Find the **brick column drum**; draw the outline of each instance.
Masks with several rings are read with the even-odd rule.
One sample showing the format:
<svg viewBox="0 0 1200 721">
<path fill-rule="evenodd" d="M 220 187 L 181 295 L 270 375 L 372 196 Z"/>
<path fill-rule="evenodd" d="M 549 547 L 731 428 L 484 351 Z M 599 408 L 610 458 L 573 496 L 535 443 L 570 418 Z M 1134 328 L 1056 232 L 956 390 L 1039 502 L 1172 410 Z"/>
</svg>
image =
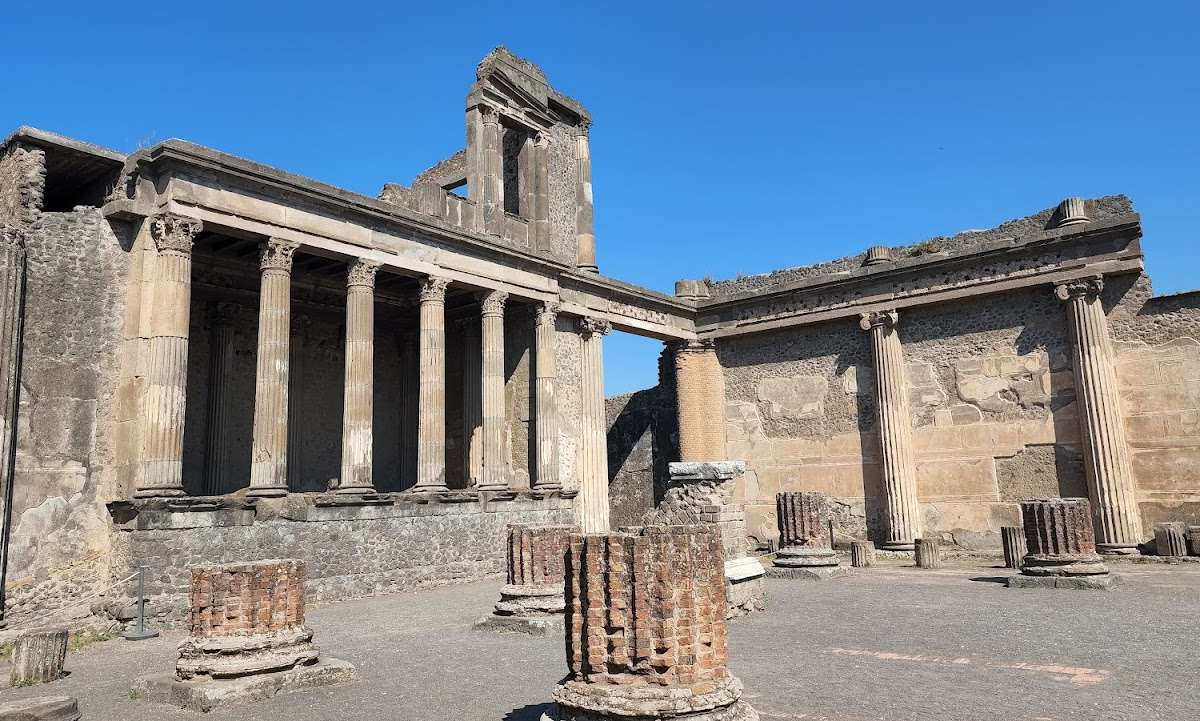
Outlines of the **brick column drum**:
<svg viewBox="0 0 1200 721">
<path fill-rule="evenodd" d="M 543 718 L 558 721 L 587 721 L 667 718 L 694 721 L 741 721 L 759 718 L 757 714 L 742 698 L 742 684 L 728 671 L 728 656 L 723 545 L 717 530 L 709 525 L 648 527 L 620 533 L 571 535 L 566 573 L 566 654 L 569 674 L 554 690 L 555 707 Z"/>
<path fill-rule="evenodd" d="M 681 462 L 696 462 L 726 460 L 726 435 L 724 411 L 724 378 L 713 341 L 690 341 L 679 344 L 674 348 L 680 457 Z"/>
<path fill-rule="evenodd" d="M 828 531 L 829 503 L 825 494 L 814 492 L 787 492 L 777 494 L 777 517 L 780 534 L 780 547 L 769 575 L 810 579 L 819 579 L 831 577 L 846 570 L 839 567 L 839 560 L 831 545 Z"/>
<path fill-rule="evenodd" d="M 494 613 L 475 624 L 477 629 L 513 630 L 542 636 L 549 630 L 562 628 L 564 604 L 564 567 L 570 536 L 577 528 L 567 525 L 536 525 L 510 524 L 508 528 L 507 571 L 507 584 L 502 587 L 500 600 L 495 605 Z"/>
<path fill-rule="evenodd" d="M 1096 548 L 1090 503 L 1087 499 L 1077 498 L 1030 499 L 1021 503 L 1023 525 L 1027 551 L 1022 561 L 1021 574 L 1009 578 L 1008 586 L 1021 588 L 1036 587 L 1091 589 L 1107 589 L 1115 583 L 1117 577 L 1110 574 Z"/>
<path fill-rule="evenodd" d="M 180 680 L 233 677 L 281 670 L 316 662 L 319 649 L 311 643 L 314 633 L 304 625 L 305 611 L 304 587 L 305 564 L 297 560 L 274 560 L 192 568 L 191 603 L 187 621 L 190 636 L 180 644 L 175 676 Z"/>
</svg>

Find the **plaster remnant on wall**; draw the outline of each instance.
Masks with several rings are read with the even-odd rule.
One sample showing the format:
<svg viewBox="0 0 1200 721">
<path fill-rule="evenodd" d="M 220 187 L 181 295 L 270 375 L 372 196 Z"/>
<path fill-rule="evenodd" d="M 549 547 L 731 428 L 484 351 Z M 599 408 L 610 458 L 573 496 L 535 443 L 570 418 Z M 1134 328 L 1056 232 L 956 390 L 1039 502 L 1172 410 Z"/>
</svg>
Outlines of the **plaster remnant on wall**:
<svg viewBox="0 0 1200 721">
<path fill-rule="evenodd" d="M 939 382 L 935 367 L 932 363 L 916 361 L 911 361 L 906 364 L 906 374 L 908 383 L 910 410 L 915 425 L 924 425 L 932 420 L 935 410 L 946 403 L 949 396 Z"/>
<path fill-rule="evenodd" d="M 818 419 L 824 417 L 824 403 L 828 388 L 827 378 L 818 376 L 767 377 L 759 381 L 756 388 L 757 399 L 768 417 L 779 420 L 799 420 Z"/>
<path fill-rule="evenodd" d="M 1044 351 L 1036 351 L 1026 355 L 1008 355 L 958 359 L 953 364 L 956 389 L 958 397 L 984 411 L 1000 413 L 1018 408 L 1027 409 L 1043 408 L 1050 402 L 1051 380 L 1049 357 Z"/>
</svg>

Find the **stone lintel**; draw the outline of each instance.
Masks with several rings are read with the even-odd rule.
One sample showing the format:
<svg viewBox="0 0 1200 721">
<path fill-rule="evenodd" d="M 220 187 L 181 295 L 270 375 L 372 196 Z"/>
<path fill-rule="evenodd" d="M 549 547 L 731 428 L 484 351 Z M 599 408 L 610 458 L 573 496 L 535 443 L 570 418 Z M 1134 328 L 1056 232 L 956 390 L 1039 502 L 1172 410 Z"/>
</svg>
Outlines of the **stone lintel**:
<svg viewBox="0 0 1200 721">
<path fill-rule="evenodd" d="M 669 474 L 672 482 L 685 481 L 717 480 L 722 481 L 735 479 L 744 473 L 746 466 L 745 461 L 731 461 L 679 462 L 673 462 L 669 464 Z"/>
</svg>

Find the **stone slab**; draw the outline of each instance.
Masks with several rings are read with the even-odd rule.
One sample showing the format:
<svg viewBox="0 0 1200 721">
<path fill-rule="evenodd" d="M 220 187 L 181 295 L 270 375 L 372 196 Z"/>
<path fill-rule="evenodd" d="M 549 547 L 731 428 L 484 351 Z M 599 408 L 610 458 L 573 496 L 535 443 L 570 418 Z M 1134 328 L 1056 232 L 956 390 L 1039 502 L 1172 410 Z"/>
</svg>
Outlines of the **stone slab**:
<svg viewBox="0 0 1200 721">
<path fill-rule="evenodd" d="M 767 569 L 766 573 L 768 577 L 805 580 L 826 580 L 834 578 L 846 577 L 852 575 L 852 571 L 848 568 L 840 566 L 806 566 L 788 567 L 774 566 Z"/>
<path fill-rule="evenodd" d="M 130 693 L 131 698 L 172 705 L 196 711 L 207 712 L 220 707 L 239 705 L 264 700 L 278 694 L 356 681 L 358 677 L 355 667 L 348 662 L 327 657 L 314 664 L 278 672 L 254 675 L 245 677 L 200 682 L 176 680 L 172 672 L 137 677 Z"/>
<path fill-rule="evenodd" d="M 1081 590 L 1110 590 L 1122 581 L 1119 575 L 1110 573 L 1088 576 L 1037 576 L 1015 575 L 1008 578 L 1006 584 L 1008 588 L 1033 589 L 1053 588 L 1058 589 Z"/>
<path fill-rule="evenodd" d="M 732 618 L 744 616 L 754 613 L 765 611 L 767 607 L 766 591 L 762 575 L 738 581 L 726 579 L 727 607 L 726 618 Z"/>
<path fill-rule="evenodd" d="M 539 636 L 560 635 L 564 633 L 564 619 L 563 615 L 545 616 L 504 616 L 492 614 L 477 620 L 472 628 L 478 631 L 486 631 L 508 633 L 520 633 L 532 636 Z"/>
<path fill-rule="evenodd" d="M 764 575 L 765 569 L 758 559 L 751 557 L 740 558 L 727 560 L 724 565 L 724 571 L 726 579 L 732 582 L 738 582 L 754 578 L 760 577 Z"/>
<path fill-rule="evenodd" d="M 76 699 L 65 696 L 48 696 L 31 698 L 5 703 L 0 703 L 0 721 L 77 721 L 81 718 Z"/>
</svg>

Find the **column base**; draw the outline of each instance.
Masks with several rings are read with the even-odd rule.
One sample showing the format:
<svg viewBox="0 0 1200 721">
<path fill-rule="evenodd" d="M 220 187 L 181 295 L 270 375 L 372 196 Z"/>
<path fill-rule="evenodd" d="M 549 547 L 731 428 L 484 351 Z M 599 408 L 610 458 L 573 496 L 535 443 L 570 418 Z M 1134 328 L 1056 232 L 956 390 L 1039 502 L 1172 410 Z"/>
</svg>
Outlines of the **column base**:
<svg viewBox="0 0 1200 721">
<path fill-rule="evenodd" d="M 246 492 L 245 496 L 252 497 L 282 497 L 287 495 L 289 491 L 287 487 L 269 486 L 258 487 L 252 486 Z"/>
<path fill-rule="evenodd" d="M 354 666 L 348 662 L 332 658 L 323 658 L 310 665 L 301 665 L 291 669 L 236 678 L 204 681 L 179 681 L 172 672 L 138 677 L 130 691 L 130 698 L 177 706 L 194 711 L 207 712 L 219 707 L 239 705 L 266 699 L 282 693 L 356 681 L 358 676 Z"/>
<path fill-rule="evenodd" d="M 136 499 L 147 498 L 156 498 L 179 497 L 187 495 L 183 488 L 177 487 L 163 487 L 161 488 L 144 488 L 136 490 L 132 497 Z"/>
<path fill-rule="evenodd" d="M 1120 583 L 1121 577 L 1115 574 L 1106 573 L 1098 575 L 1078 576 L 1038 576 L 1016 575 L 1009 577 L 1006 582 L 1007 588 L 1030 589 L 1040 589 L 1045 588 L 1079 590 L 1109 590 Z"/>
<path fill-rule="evenodd" d="M 377 493 L 376 489 L 372 486 L 359 486 L 339 487 L 333 492 L 339 495 L 372 495 Z"/>
<path fill-rule="evenodd" d="M 513 489 L 507 484 L 493 484 L 487 485 L 481 484 L 475 487 L 475 490 L 482 492 L 506 492 L 512 490 L 516 490 L 518 489 Z"/>
<path fill-rule="evenodd" d="M 1096 548 L 1097 552 L 1104 555 L 1142 555 L 1137 544 L 1113 544 L 1097 543 Z"/>
<path fill-rule="evenodd" d="M 433 495 L 438 494 L 445 494 L 449 492 L 448 486 L 444 484 L 436 485 L 415 485 L 407 490 L 408 493 L 417 494 Z M 478 488 L 467 490 L 483 490 Z"/>
<path fill-rule="evenodd" d="M 552 694 L 555 704 L 551 711 L 542 717 L 543 721 L 604 721 L 622 719 L 673 719 L 679 721 L 758 721 L 759 715 L 749 704 L 742 700 L 742 683 L 734 677 L 690 687 L 677 685 L 655 686 L 648 684 L 625 685 L 567 680 L 559 684 Z"/>
</svg>

